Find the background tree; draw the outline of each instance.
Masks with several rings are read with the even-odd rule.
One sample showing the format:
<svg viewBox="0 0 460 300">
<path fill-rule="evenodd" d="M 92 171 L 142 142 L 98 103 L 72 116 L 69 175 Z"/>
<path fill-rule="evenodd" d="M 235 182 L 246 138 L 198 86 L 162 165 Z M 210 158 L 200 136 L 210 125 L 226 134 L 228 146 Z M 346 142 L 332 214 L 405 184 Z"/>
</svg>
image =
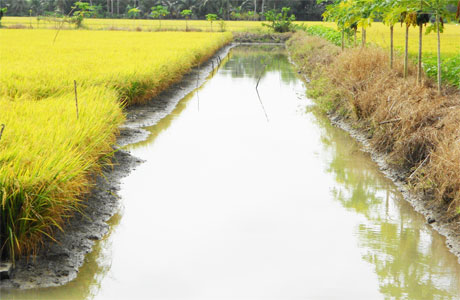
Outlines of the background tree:
<svg viewBox="0 0 460 300">
<path fill-rule="evenodd" d="M 85 18 L 91 16 L 93 11 L 93 7 L 88 3 L 84 2 L 77 1 L 79 2 L 75 2 L 74 6 L 72 8 L 74 11 L 73 16 L 73 20 L 75 23 L 77 28 L 80 28 Z"/>
<path fill-rule="evenodd" d="M 213 31 L 213 21 L 217 20 L 217 15 L 215 14 L 207 14 L 206 16 L 206 20 L 210 21 L 211 25 L 211 31 Z"/>
<path fill-rule="evenodd" d="M 400 1 L 384 0 L 380 2 L 378 9 L 381 15 L 382 20 L 385 25 L 389 26 L 390 30 L 390 68 L 393 68 L 394 58 L 394 28 L 395 24 L 399 22 L 401 18 L 401 14 L 405 11 L 405 7 L 401 5 Z"/>
<path fill-rule="evenodd" d="M 186 19 L 186 31 L 190 30 L 188 28 L 188 21 L 191 15 L 192 15 L 192 11 L 188 9 L 185 9 L 181 11 L 181 15 Z"/>
<path fill-rule="evenodd" d="M 452 12 L 448 8 L 449 0 L 431 0 L 427 2 L 427 9 L 430 14 L 434 15 L 435 21 L 432 25 L 427 28 L 426 35 L 433 31 L 435 31 L 437 35 L 437 81 L 438 93 L 441 94 L 441 86 L 442 82 L 441 77 L 442 73 L 441 54 L 441 46 L 440 39 L 441 41 L 440 33 L 442 33 L 444 28 L 444 21 L 450 21 L 455 19 Z M 460 9 L 460 1 L 457 8 Z M 458 15 L 458 9 L 457 11 L 457 17 Z"/>
<path fill-rule="evenodd" d="M 0 6 L 0 28 L 2 27 L 1 23 L 1 19 L 2 19 L 4 15 L 6 15 L 8 9 L 6 8 L 8 7 L 3 7 L 2 9 Z"/>
<path fill-rule="evenodd" d="M 159 18 L 159 27 L 161 30 L 161 21 L 162 17 L 168 16 L 170 13 L 168 9 L 164 6 L 160 5 L 158 5 L 151 8 L 151 16 L 155 19 Z"/>
<path fill-rule="evenodd" d="M 287 7 L 283 7 L 281 11 L 282 12 L 277 13 L 275 10 L 271 10 L 265 13 L 265 17 L 267 21 L 272 22 L 269 24 L 265 24 L 265 23 L 262 25 L 269 27 L 275 31 L 276 32 L 286 32 L 291 31 L 295 28 L 293 28 L 293 23 L 291 22 L 295 21 L 295 14 L 290 14 L 289 16 L 290 10 L 291 9 Z"/>
<path fill-rule="evenodd" d="M 132 18 L 134 19 L 138 17 L 140 13 L 140 10 L 136 7 L 129 9 L 127 13 L 128 17 Z"/>
<path fill-rule="evenodd" d="M 336 0 L 334 3 L 327 5 L 325 11 L 323 15 L 324 21 L 336 22 L 338 29 L 341 33 L 341 47 L 342 51 L 344 50 L 345 38 L 345 32 L 349 30 L 352 24 L 354 24 L 356 19 L 352 12 L 352 8 L 351 1 L 344 1 Z"/>
</svg>

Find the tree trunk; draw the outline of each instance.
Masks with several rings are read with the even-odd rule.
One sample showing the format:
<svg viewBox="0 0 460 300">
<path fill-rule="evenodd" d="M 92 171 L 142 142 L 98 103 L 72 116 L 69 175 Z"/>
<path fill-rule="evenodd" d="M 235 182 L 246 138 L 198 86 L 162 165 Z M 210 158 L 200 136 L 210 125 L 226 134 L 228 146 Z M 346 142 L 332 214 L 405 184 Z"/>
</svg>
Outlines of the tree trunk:
<svg viewBox="0 0 460 300">
<path fill-rule="evenodd" d="M 423 25 L 422 23 L 419 27 L 419 44 L 418 57 L 417 76 L 417 83 L 420 84 L 422 83 L 422 48 L 423 30 Z"/>
<path fill-rule="evenodd" d="M 436 16 L 437 34 L 437 62 L 438 72 L 437 76 L 438 84 L 438 93 L 441 94 L 441 58 L 440 39 L 440 18 L 438 14 Z"/>
<path fill-rule="evenodd" d="M 230 20 L 230 5 L 229 0 L 227 0 L 227 20 Z"/>
<path fill-rule="evenodd" d="M 119 7 L 120 2 L 119 1 L 121 0 L 117 0 L 117 14 L 119 17 L 120 11 L 119 12 L 120 5 Z"/>
<path fill-rule="evenodd" d="M 394 37 L 393 39 L 394 33 L 394 27 L 392 24 L 390 27 L 390 68 L 393 69 L 394 55 Z"/>
<path fill-rule="evenodd" d="M 255 20 L 255 18 L 257 11 L 257 0 L 254 0 L 254 15 L 253 20 Z"/>
<path fill-rule="evenodd" d="M 114 11 L 114 0 L 111 0 L 111 14 L 113 17 Z"/>
<path fill-rule="evenodd" d="M 344 30 L 342 30 L 341 33 L 341 50 L 344 51 Z"/>
<path fill-rule="evenodd" d="M 265 0 L 262 0 L 261 13 L 263 17 L 264 12 Z"/>
<path fill-rule="evenodd" d="M 107 0 L 107 13 L 110 13 L 110 0 Z"/>
<path fill-rule="evenodd" d="M 405 49 L 404 64 L 404 78 L 407 78 L 408 74 L 408 48 L 409 30 L 409 26 L 406 24 L 405 45 Z"/>
<path fill-rule="evenodd" d="M 362 47 L 365 47 L 366 43 L 366 31 L 364 27 L 362 29 Z"/>
<path fill-rule="evenodd" d="M 358 46 L 357 45 L 357 28 L 355 28 L 354 31 L 354 47 Z"/>
<path fill-rule="evenodd" d="M 423 31 L 423 24 L 421 23 L 419 27 L 419 44 L 418 59 L 417 78 L 417 83 L 420 84 L 422 83 L 422 51 Z M 420 12 L 424 11 L 423 10 L 423 2 L 424 1 L 420 0 Z"/>
</svg>

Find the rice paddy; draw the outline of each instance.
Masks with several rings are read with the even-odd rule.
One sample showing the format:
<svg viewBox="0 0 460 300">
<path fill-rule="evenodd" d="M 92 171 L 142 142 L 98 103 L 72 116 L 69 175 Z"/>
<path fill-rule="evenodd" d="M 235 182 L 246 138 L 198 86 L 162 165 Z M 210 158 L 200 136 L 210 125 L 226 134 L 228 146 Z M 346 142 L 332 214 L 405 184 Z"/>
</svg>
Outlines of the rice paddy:
<svg viewBox="0 0 460 300">
<path fill-rule="evenodd" d="M 99 171 L 102 165 L 109 163 L 118 128 L 124 119 L 123 106 L 147 101 L 178 80 L 193 67 L 210 57 L 216 51 L 232 39 L 231 33 L 138 32 L 66 30 L 59 32 L 55 42 L 56 30 L 0 30 L 0 66 L 0 124 L 6 124 L 0 140 L 0 183 L 1 217 L 0 232 L 2 256 L 14 258 L 20 255 L 35 253 L 45 236 L 53 237 L 53 232 L 61 227 L 66 218 L 81 207 L 81 200 L 91 187 L 90 176 Z M 77 104 L 75 100 L 74 81 L 77 89 Z"/>
</svg>

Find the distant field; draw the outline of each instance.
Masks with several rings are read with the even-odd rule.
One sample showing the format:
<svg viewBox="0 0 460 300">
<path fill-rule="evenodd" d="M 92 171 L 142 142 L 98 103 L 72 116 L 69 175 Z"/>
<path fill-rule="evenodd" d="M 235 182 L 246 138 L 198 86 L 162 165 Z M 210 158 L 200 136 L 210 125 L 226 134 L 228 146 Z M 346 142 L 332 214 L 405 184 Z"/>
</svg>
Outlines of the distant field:
<svg viewBox="0 0 460 300">
<path fill-rule="evenodd" d="M 70 30 L 61 31 L 53 44 L 56 30 L 2 30 L 0 32 L 0 123 L 6 126 L 0 141 L 0 214 L 0 245 L 13 254 L 33 252 L 45 234 L 52 235 L 52 227 L 62 225 L 64 217 L 77 209 L 82 195 L 91 185 L 88 176 L 99 169 L 102 160 L 110 155 L 119 125 L 123 122 L 122 103 L 127 104 L 146 101 L 178 80 L 194 66 L 210 57 L 214 52 L 230 41 L 232 37 L 230 33 L 212 33 L 100 31 Z M 77 81 L 79 115 L 77 119 L 73 80 Z"/>
<path fill-rule="evenodd" d="M 86 19 L 83 24 L 89 29 L 100 30 L 111 29 L 152 31 L 163 30 L 184 31 L 186 28 L 186 20 L 162 20 L 160 26 L 160 20 L 151 20 L 141 19 L 137 20 L 129 19 Z M 1 20 L 3 25 L 9 27 L 24 27 L 56 29 L 60 26 L 58 22 L 47 20 L 42 20 L 38 22 L 36 17 L 5 17 Z M 261 21 L 224 21 L 226 31 L 242 31 L 259 32 L 268 31 L 268 28 L 263 26 Z M 188 25 L 192 30 L 211 31 L 211 25 L 209 21 L 203 20 L 189 20 Z M 212 31 L 221 31 L 220 21 L 213 21 Z M 319 22 L 308 22 L 298 21 L 297 24 L 314 24 Z M 70 24 L 64 24 L 63 28 L 75 28 Z M 335 26 L 332 22 L 329 26 Z"/>
<path fill-rule="evenodd" d="M 160 22 L 156 20 L 106 19 L 85 19 L 84 24 L 88 29 L 101 30 L 107 29 L 130 30 L 155 31 L 160 30 Z M 447 24 L 442 35 L 441 47 L 443 54 L 450 56 L 455 55 L 460 53 L 460 25 L 456 24 Z M 37 21 L 37 17 L 4 17 L 2 24 L 8 27 L 21 27 L 44 28 L 55 29 L 61 25 L 57 22 L 45 20 Z M 368 30 L 367 38 L 369 42 L 377 44 L 383 47 L 389 47 L 389 28 L 382 23 L 376 22 L 371 25 Z M 261 24 L 265 22 L 255 21 L 225 21 L 225 31 L 242 32 L 240 31 L 259 32 L 265 32 L 269 30 Z M 181 31 L 186 29 L 186 20 L 161 20 L 161 30 L 166 30 Z M 427 53 L 436 53 L 436 35 L 434 33 L 424 36 L 423 52 Z M 400 50 L 403 50 L 405 29 L 398 24 L 395 27 L 394 37 L 395 47 Z M 211 26 L 210 22 L 203 20 L 189 20 L 188 25 L 192 30 L 211 31 Z M 417 28 L 410 28 L 409 49 L 412 54 L 418 52 L 418 32 Z M 313 25 L 321 25 L 333 28 L 337 28 L 335 24 L 330 22 L 309 22 L 297 21 L 296 24 Z M 214 21 L 212 28 L 213 31 L 221 31 L 219 21 Z M 69 24 L 64 24 L 63 28 L 74 28 L 74 26 Z"/>
</svg>

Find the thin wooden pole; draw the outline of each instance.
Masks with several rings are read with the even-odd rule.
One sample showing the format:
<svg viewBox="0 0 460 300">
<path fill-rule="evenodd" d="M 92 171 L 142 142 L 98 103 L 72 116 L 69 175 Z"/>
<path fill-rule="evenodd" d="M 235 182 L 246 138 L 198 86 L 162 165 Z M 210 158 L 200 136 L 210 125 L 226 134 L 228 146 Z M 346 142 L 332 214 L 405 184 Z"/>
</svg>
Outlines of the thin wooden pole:
<svg viewBox="0 0 460 300">
<path fill-rule="evenodd" d="M 406 24 L 405 45 L 405 49 L 404 66 L 404 78 L 407 78 L 408 74 L 408 46 L 409 30 L 409 26 Z"/>
<path fill-rule="evenodd" d="M 78 103 L 77 88 L 77 84 L 75 79 L 74 81 L 74 85 L 75 97 L 76 111 L 77 121 L 79 118 L 79 114 Z"/>
<path fill-rule="evenodd" d="M 1 124 L 0 127 L 1 127 L 0 134 L 0 140 L 1 140 L 3 133 L 4 130 L 6 126 L 5 124 Z"/>
<path fill-rule="evenodd" d="M 343 53 L 344 50 L 344 30 L 342 30 L 341 35 L 341 49 Z"/>
<path fill-rule="evenodd" d="M 393 69 L 394 57 L 394 25 L 390 26 L 390 68 Z"/>
</svg>

